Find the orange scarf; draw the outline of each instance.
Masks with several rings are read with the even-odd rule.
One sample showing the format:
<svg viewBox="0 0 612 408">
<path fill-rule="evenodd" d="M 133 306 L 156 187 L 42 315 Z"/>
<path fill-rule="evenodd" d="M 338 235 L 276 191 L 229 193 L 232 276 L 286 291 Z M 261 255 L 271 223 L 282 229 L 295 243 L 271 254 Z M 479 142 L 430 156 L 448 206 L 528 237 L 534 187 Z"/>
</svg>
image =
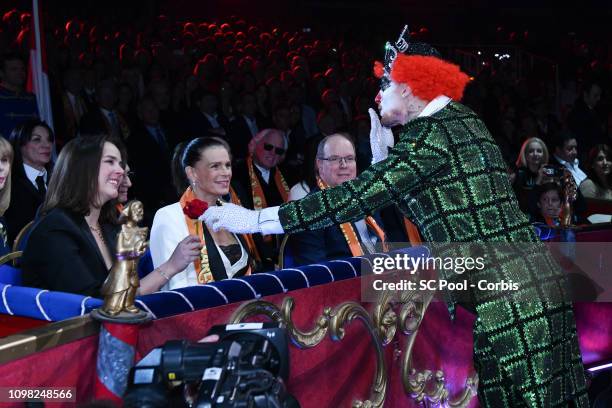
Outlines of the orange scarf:
<svg viewBox="0 0 612 408">
<path fill-rule="evenodd" d="M 267 202 L 260 182 L 255 172 L 252 156 L 247 157 L 247 166 L 249 174 L 251 188 L 253 199 L 253 205 L 255 210 L 260 210 L 268 207 Z M 284 202 L 287 202 L 290 190 L 279 169 L 277 167 L 274 176 L 275 184 Z"/>
<path fill-rule="evenodd" d="M 404 217 L 404 225 L 409 241 L 410 242 L 412 246 L 417 246 L 422 244 L 422 240 L 420 236 L 420 234 L 417 228 L 408 218 Z"/>
<path fill-rule="evenodd" d="M 364 251 L 351 222 L 347 223 L 344 223 L 339 226 L 343 234 L 353 256 L 360 256 L 364 255 Z M 385 237 L 385 234 L 381 227 L 378 225 L 373 217 L 367 216 L 365 219 L 366 225 L 373 230 L 381 242 L 385 252 L 388 250 Z M 329 187 L 327 184 L 317 177 L 317 184 L 320 189 L 323 190 Z"/>
<path fill-rule="evenodd" d="M 205 284 L 215 280 L 214 279 L 210 267 L 205 238 L 203 230 L 204 226 L 201 221 L 192 219 L 185 215 L 185 221 L 190 235 L 195 235 L 199 237 L 202 243 L 202 247 L 199 260 L 194 261 L 194 266 L 196 273 L 197 280 L 199 284 Z M 182 209 L 188 204 L 187 203 L 197 198 L 191 187 L 188 187 L 179 200 Z M 249 242 L 247 239 L 247 250 L 251 253 L 253 253 Z M 251 270 L 250 265 L 245 275 L 250 275 Z"/>
</svg>

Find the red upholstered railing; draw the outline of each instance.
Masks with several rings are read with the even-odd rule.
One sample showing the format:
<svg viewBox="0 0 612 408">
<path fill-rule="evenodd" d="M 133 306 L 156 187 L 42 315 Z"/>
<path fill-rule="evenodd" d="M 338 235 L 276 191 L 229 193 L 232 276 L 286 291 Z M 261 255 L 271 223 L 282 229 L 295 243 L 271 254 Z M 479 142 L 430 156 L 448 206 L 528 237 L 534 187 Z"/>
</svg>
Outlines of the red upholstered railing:
<svg viewBox="0 0 612 408">
<path fill-rule="evenodd" d="M 357 320 L 348 325 L 345 338 L 338 343 L 326 338 L 318 347 L 301 351 L 292 345 L 290 350 L 291 368 L 289 388 L 302 403 L 302 407 L 349 407 L 354 399 L 367 399 L 375 367 L 375 354 L 367 331 Z M 0 383 L 5 387 L 18 386 L 75 387 L 78 402 L 88 401 L 93 394 L 98 336 L 90 336 L 0 366 Z M 463 388 L 465 379 L 473 373 L 472 360 L 472 333 L 473 316 L 459 308 L 456 322 L 451 323 L 444 303 L 434 301 L 430 306 L 418 334 L 413 355 L 414 366 L 419 369 L 443 369 L 452 394 Z M 204 336 L 212 325 L 226 323 L 239 304 L 235 304 L 183 314 L 154 321 L 141 328 L 137 348 L 139 359 L 152 348 L 170 339 L 182 338 L 195 341 Z M 333 307 L 344 301 L 360 301 L 360 279 L 342 281 L 267 297 L 266 300 L 278 305 L 286 295 L 295 298 L 293 318 L 296 325 L 305 330 L 310 328 L 326 306 Z M 576 313 L 581 347 L 586 365 L 612 358 L 612 304 L 576 304 Z M 385 353 L 389 380 L 386 406 L 414 406 L 403 390 L 400 377 L 400 361 L 395 352 L 403 349 L 404 336 L 398 336 L 399 343 L 386 346 Z M 373 305 L 363 304 L 367 310 Z"/>
</svg>

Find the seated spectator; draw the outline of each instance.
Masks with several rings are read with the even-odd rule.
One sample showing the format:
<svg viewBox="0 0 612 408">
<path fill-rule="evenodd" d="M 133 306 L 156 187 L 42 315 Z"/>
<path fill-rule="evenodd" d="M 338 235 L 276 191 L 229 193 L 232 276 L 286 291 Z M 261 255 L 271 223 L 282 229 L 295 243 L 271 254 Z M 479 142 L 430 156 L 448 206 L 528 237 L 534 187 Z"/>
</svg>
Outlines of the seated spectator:
<svg viewBox="0 0 612 408">
<path fill-rule="evenodd" d="M 12 147 L 6 139 L 0 137 L 0 257 L 10 252 L 10 247 L 8 243 L 7 230 L 5 221 L 3 217 L 4 214 L 9 205 L 10 200 L 11 182 L 10 175 L 11 169 L 11 165 L 13 161 L 13 152 Z"/>
<path fill-rule="evenodd" d="M 115 259 L 114 253 L 118 230 L 115 203 L 124 174 L 119 143 L 104 135 L 75 138 L 68 143 L 61 152 L 49 184 L 49 191 L 41 210 L 41 217 L 28 239 L 22 261 L 24 285 L 91 296 L 100 297 L 100 290 Z M 172 276 L 198 257 L 197 250 L 199 242 L 185 239 L 176 249 L 170 258 L 140 281 L 139 295 L 154 292 Z"/>
<path fill-rule="evenodd" d="M 537 189 L 537 211 L 532 214 L 532 221 L 546 224 L 550 226 L 560 226 L 561 207 L 563 194 L 561 189 L 557 183 L 546 183 L 541 185 Z"/>
<path fill-rule="evenodd" d="M 199 89 L 193 92 L 193 101 L 192 105 L 195 107 L 190 114 L 187 125 L 187 132 L 191 138 L 208 136 L 212 134 L 222 137 L 226 137 L 229 126 L 229 121 L 223 115 L 218 112 L 218 107 L 219 103 L 215 94 Z"/>
<path fill-rule="evenodd" d="M 264 120 L 257 114 L 257 100 L 254 94 L 248 93 L 244 93 L 237 103 L 238 114 L 230 124 L 229 137 L 229 141 L 232 149 L 233 155 L 235 159 L 245 159 L 248 153 L 248 146 L 250 141 L 259 131 Z"/>
<path fill-rule="evenodd" d="M 82 116 L 80 123 L 80 134 L 92 134 L 103 133 L 108 134 L 115 138 L 125 141 L 129 139 L 130 133 L 130 128 L 126 120 L 120 112 L 116 109 L 117 99 L 117 88 L 115 84 L 112 80 L 105 80 L 100 82 L 96 90 L 96 98 L 97 106 Z"/>
<path fill-rule="evenodd" d="M 6 136 L 10 135 L 14 128 L 19 124 L 25 121 L 37 119 L 39 116 L 35 95 L 25 91 L 26 77 L 26 64 L 19 54 L 13 53 L 6 53 L 0 61 L 0 135 Z"/>
<path fill-rule="evenodd" d="M 134 173 L 134 194 L 143 203 L 145 212 L 144 219 L 145 225 L 151 225 L 155 212 L 160 208 L 169 204 L 177 199 L 171 183 L 171 154 L 174 143 L 167 130 L 160 123 L 159 109 L 151 97 L 145 96 L 141 100 L 138 106 L 138 115 L 139 121 L 127 143 L 130 160 Z"/>
<path fill-rule="evenodd" d="M 44 201 L 52 165 L 51 158 L 54 135 L 52 131 L 46 123 L 38 120 L 33 120 L 24 123 L 15 128 L 10 138 L 15 156 L 12 175 L 11 194 L 11 204 L 5 214 L 7 221 L 9 245 L 11 244 L 24 226 L 35 218 L 38 209 Z"/>
<path fill-rule="evenodd" d="M 190 186 L 185 190 L 179 202 L 162 208 L 155 214 L 151 235 L 150 247 L 154 266 L 162 264 L 169 258 L 177 244 L 186 237 L 194 236 L 203 242 L 196 261 L 188 264 L 178 273 L 171 277 L 163 288 L 172 289 L 206 283 L 250 274 L 253 250 L 249 236 L 239 236 L 223 230 L 216 232 L 211 230 L 201 222 L 190 218 L 184 212 L 184 208 L 195 199 L 206 202 L 209 206 L 221 204 L 220 199 L 229 193 L 232 171 L 229 147 L 223 140 L 216 138 L 196 138 L 187 144 L 180 157 L 184 174 L 189 181 Z"/>
<path fill-rule="evenodd" d="M 279 205 L 288 200 L 289 188 L 285 176 L 280 167 L 284 160 L 288 144 L 281 131 L 274 129 L 263 129 L 249 142 L 249 154 L 245 165 L 236 168 L 235 175 L 248 196 L 240 199 L 247 208 L 258 209 Z"/>
<path fill-rule="evenodd" d="M 517 169 L 513 187 L 517 196 L 521 210 L 526 213 L 531 212 L 530 203 L 536 203 L 533 199 L 533 192 L 536 187 L 542 183 L 545 177 L 544 170 L 544 166 L 548 164 L 549 156 L 548 150 L 544 142 L 538 138 L 535 137 L 526 139 L 523 144 L 516 160 L 516 165 Z"/>
<path fill-rule="evenodd" d="M 374 252 L 374 244 L 385 242 L 385 233 L 373 217 L 367 217 L 363 220 L 328 227 L 321 231 L 307 231 L 294 234 L 289 241 L 297 265 L 309 264 L 328 260 L 361 255 Z M 318 145 L 316 162 L 317 176 L 316 184 L 311 191 L 312 192 L 331 187 L 356 178 L 357 172 L 355 147 L 349 137 L 343 134 L 335 134 L 324 138 Z"/>
<path fill-rule="evenodd" d="M 612 167 L 611 149 L 606 144 L 599 144 L 592 148 L 589 153 L 585 167 L 588 178 L 581 183 L 579 187 L 582 194 L 585 198 L 591 198 L 607 200 L 612 200 L 612 185 L 611 181 Z"/>
<path fill-rule="evenodd" d="M 568 131 L 563 131 L 559 133 L 555 139 L 555 144 L 554 157 L 558 164 L 568 169 L 572 175 L 577 187 L 588 177 L 579 166 L 578 153 L 578 147 L 577 140 L 574 134 Z"/>
</svg>

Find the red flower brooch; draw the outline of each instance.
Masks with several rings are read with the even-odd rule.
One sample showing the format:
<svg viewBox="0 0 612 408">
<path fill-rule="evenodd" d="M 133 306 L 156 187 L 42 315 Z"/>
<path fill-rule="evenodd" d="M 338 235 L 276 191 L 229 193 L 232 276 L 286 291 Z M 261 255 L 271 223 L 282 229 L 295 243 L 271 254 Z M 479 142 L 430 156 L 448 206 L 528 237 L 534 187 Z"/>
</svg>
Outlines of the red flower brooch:
<svg viewBox="0 0 612 408">
<path fill-rule="evenodd" d="M 208 203 L 199 199 L 194 199 L 186 203 L 183 209 L 184 214 L 191 219 L 198 220 L 201 215 L 208 209 Z"/>
</svg>

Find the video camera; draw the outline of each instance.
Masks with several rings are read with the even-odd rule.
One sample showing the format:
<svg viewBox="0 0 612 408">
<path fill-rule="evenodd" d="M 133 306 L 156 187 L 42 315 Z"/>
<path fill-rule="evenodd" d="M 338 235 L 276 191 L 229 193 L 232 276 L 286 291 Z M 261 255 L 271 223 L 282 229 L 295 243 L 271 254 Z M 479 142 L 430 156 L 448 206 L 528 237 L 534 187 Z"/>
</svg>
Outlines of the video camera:
<svg viewBox="0 0 612 408">
<path fill-rule="evenodd" d="M 299 403 L 286 390 L 284 383 L 288 378 L 289 370 L 289 360 L 287 338 L 285 330 L 272 323 L 242 323 L 213 327 L 209 333 L 219 335 L 219 341 L 215 343 L 192 343 L 182 340 L 167 341 L 165 345 L 154 349 L 132 368 L 129 374 L 127 390 L 124 397 L 124 407 L 153 408 L 186 406 L 200 408 L 282 408 L 299 408 Z"/>
</svg>

